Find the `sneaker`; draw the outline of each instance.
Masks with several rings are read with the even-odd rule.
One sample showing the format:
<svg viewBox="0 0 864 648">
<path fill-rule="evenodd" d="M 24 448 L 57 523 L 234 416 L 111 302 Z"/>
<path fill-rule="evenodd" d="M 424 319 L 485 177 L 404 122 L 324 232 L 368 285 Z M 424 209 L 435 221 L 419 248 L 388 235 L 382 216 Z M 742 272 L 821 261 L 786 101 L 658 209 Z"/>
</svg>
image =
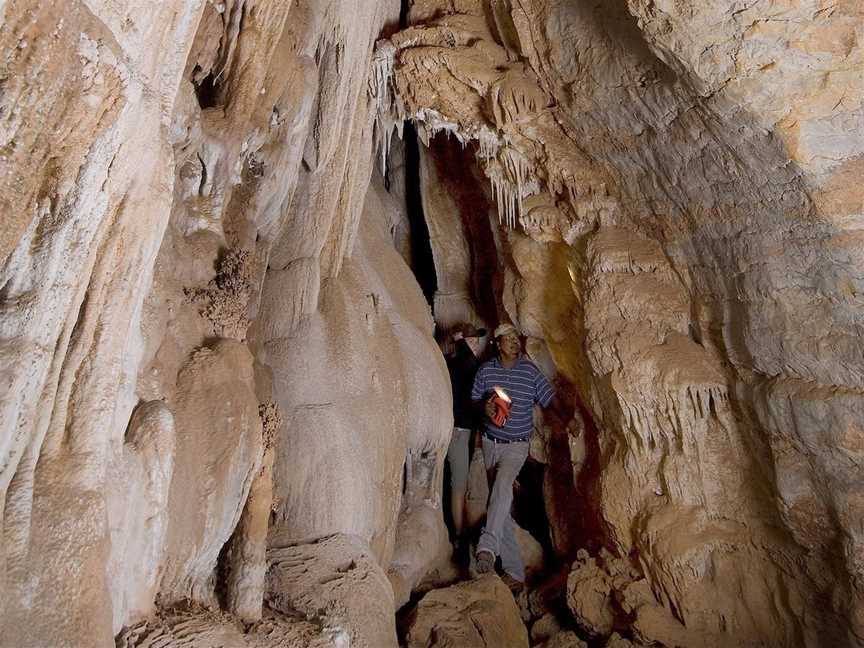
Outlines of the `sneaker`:
<svg viewBox="0 0 864 648">
<path fill-rule="evenodd" d="M 495 561 L 495 556 L 491 551 L 483 549 L 476 552 L 476 571 L 480 574 L 486 574 L 494 571 Z"/>
</svg>

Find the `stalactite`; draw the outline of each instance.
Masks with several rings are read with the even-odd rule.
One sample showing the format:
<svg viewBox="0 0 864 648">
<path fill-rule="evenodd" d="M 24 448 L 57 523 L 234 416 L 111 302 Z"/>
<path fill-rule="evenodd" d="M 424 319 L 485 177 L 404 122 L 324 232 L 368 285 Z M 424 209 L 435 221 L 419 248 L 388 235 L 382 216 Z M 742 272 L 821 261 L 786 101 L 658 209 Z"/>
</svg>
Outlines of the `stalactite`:
<svg viewBox="0 0 864 648">
<path fill-rule="evenodd" d="M 224 4 L 224 9 L 222 10 L 223 22 L 225 29 L 220 55 L 221 63 L 221 68 L 219 72 L 216 76 L 216 81 L 222 80 L 223 76 L 230 74 L 234 56 L 239 38 L 243 18 L 246 11 L 245 0 L 240 0 L 234 3 L 229 1 Z"/>
<path fill-rule="evenodd" d="M 655 392 L 639 392 L 635 403 L 633 398 L 618 394 L 618 399 L 624 419 L 624 426 L 635 434 L 641 443 L 648 443 L 661 439 L 667 442 L 679 441 L 689 436 L 688 431 L 696 430 L 708 417 L 720 415 L 721 411 L 728 406 L 728 393 L 724 386 L 717 385 L 685 385 L 676 391 L 665 389 L 659 394 Z"/>
<path fill-rule="evenodd" d="M 497 133 L 485 126 L 479 129 L 477 136 L 479 147 L 479 156 L 483 161 L 494 159 L 497 155 L 500 145 L 500 139 Z"/>
<path fill-rule="evenodd" d="M 503 147 L 501 138 L 495 129 L 485 124 L 472 128 L 467 128 L 449 119 L 437 111 L 430 109 L 424 109 L 409 115 L 398 101 L 393 99 L 393 78 L 397 49 L 390 41 L 383 39 L 376 44 L 368 87 L 368 94 L 375 102 L 375 130 L 376 144 L 381 155 L 382 171 L 386 171 L 387 160 L 389 155 L 392 133 L 395 127 L 401 138 L 403 120 L 410 119 L 416 123 L 418 137 L 427 148 L 434 136 L 440 133 L 455 137 L 464 148 L 469 141 L 478 141 L 478 157 L 492 186 L 499 212 L 499 222 L 503 222 L 508 228 L 515 228 L 517 221 L 523 217 L 522 199 L 527 188 L 531 187 L 531 193 L 539 192 L 539 183 L 531 175 L 527 161 L 523 155 L 512 147 Z"/>
<path fill-rule="evenodd" d="M 381 155 L 381 167 L 382 173 L 386 173 L 394 129 L 401 140 L 403 133 L 404 118 L 400 100 L 396 99 L 393 90 L 393 71 L 395 60 L 396 48 L 388 40 L 382 40 L 377 43 L 372 60 L 372 68 L 368 85 L 368 94 L 375 101 L 374 120 L 374 126 L 376 145 Z"/>
</svg>

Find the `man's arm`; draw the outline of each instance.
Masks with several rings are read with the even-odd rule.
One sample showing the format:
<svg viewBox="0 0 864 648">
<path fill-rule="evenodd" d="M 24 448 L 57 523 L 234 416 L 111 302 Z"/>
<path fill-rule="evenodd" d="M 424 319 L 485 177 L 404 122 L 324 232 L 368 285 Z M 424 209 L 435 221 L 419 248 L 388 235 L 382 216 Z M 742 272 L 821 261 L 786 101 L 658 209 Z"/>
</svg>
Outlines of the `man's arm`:
<svg viewBox="0 0 864 648">
<path fill-rule="evenodd" d="M 576 421 L 577 413 L 574 407 L 563 399 L 551 386 L 543 374 L 537 368 L 537 375 L 535 379 L 536 400 L 544 410 L 544 414 L 551 419 L 554 428 L 565 430 L 571 435 L 578 436 L 584 428 L 580 418 Z"/>
</svg>

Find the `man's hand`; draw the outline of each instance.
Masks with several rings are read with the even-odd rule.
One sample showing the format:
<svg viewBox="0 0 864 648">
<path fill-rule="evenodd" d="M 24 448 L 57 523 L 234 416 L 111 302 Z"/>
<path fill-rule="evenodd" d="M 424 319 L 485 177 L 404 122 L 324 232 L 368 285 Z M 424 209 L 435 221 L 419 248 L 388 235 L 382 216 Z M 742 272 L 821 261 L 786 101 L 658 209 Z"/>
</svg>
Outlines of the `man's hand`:
<svg viewBox="0 0 864 648">
<path fill-rule="evenodd" d="M 485 415 L 490 419 L 494 416 L 496 412 L 496 408 L 494 404 L 491 399 L 485 402 L 484 409 Z"/>
</svg>

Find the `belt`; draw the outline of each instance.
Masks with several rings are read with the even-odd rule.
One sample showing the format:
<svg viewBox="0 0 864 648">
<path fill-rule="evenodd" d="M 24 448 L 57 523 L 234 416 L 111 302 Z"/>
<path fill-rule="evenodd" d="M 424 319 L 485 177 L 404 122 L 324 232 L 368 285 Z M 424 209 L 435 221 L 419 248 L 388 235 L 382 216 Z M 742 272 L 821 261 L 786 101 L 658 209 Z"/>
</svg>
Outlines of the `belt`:
<svg viewBox="0 0 864 648">
<path fill-rule="evenodd" d="M 508 440 L 496 438 L 484 432 L 483 437 L 487 439 L 496 444 L 503 444 L 520 443 L 527 442 L 530 440 L 528 438 L 512 439 Z"/>
</svg>

